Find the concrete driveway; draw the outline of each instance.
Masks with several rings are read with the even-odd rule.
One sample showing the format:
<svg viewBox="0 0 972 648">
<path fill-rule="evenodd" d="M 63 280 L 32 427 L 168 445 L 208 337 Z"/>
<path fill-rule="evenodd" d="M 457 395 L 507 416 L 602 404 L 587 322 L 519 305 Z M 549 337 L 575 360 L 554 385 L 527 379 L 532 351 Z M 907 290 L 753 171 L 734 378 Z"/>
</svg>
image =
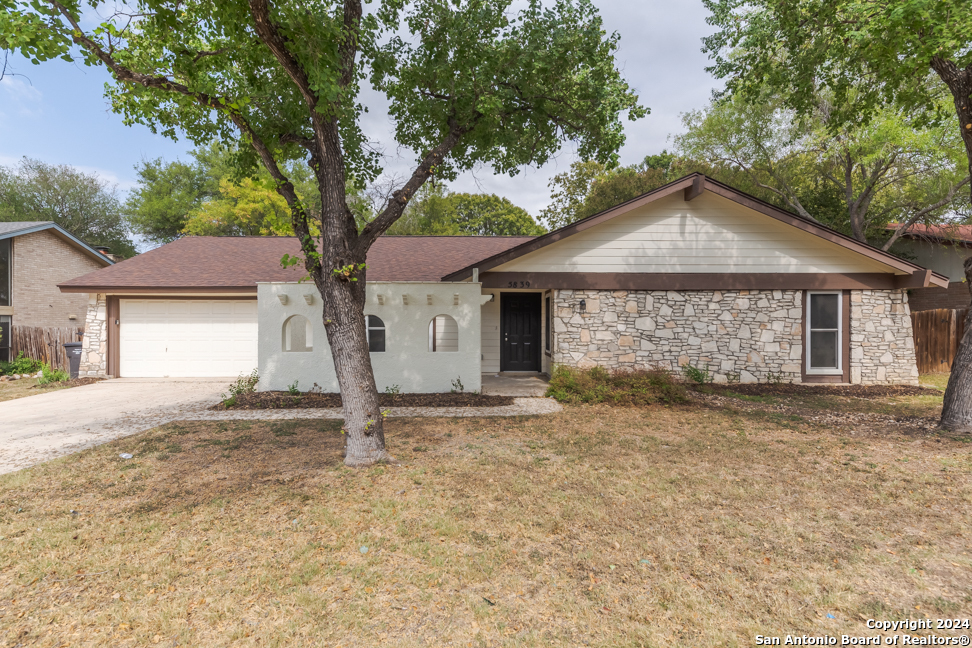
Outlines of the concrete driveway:
<svg viewBox="0 0 972 648">
<path fill-rule="evenodd" d="M 121 437 L 137 433 L 175 420 L 191 418 L 219 400 L 221 393 L 225 392 L 232 378 L 213 379 L 116 379 L 0 403 L 0 473 L 7 473 Z"/>
</svg>

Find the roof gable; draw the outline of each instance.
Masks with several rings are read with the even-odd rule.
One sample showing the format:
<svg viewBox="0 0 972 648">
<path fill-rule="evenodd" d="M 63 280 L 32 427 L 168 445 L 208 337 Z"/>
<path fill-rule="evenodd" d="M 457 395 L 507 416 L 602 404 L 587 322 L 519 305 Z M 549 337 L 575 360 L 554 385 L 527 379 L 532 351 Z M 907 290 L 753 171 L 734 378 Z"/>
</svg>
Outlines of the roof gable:
<svg viewBox="0 0 972 648">
<path fill-rule="evenodd" d="M 9 222 L 0 222 L 0 240 L 13 238 L 41 231 L 49 231 L 54 235 L 68 243 L 83 253 L 108 266 L 115 264 L 112 260 L 65 229 L 52 221 L 13 221 Z"/>
<path fill-rule="evenodd" d="M 471 275 L 474 266 L 480 271 L 515 272 L 728 273 L 888 273 L 896 275 L 919 275 L 937 285 L 947 285 L 947 278 L 927 274 L 925 269 L 770 205 L 699 174 L 692 174 L 616 207 L 540 237 L 447 276 L 444 280 L 461 280 Z"/>
</svg>

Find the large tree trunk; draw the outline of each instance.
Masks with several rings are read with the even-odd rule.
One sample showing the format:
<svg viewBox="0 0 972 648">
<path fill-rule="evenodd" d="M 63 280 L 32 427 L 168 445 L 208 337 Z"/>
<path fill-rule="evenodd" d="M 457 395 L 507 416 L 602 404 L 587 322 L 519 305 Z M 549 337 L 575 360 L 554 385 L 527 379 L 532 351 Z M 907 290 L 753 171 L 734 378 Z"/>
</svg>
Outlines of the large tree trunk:
<svg viewBox="0 0 972 648">
<path fill-rule="evenodd" d="M 352 467 L 368 466 L 378 462 L 395 460 L 386 450 L 382 414 L 365 331 L 364 311 L 366 292 L 365 270 L 353 275 L 359 280 L 350 281 L 327 276 L 321 277 L 316 281 L 324 302 L 323 313 L 324 323 L 342 398 L 344 417 L 343 431 L 346 435 L 345 464 Z"/>
<path fill-rule="evenodd" d="M 966 432 L 972 431 L 972 307 L 966 319 L 965 331 L 952 365 L 952 370 L 945 394 L 940 427 L 944 430 Z M 972 257 L 965 259 L 964 268 L 967 284 L 972 294 Z"/>
<path fill-rule="evenodd" d="M 966 328 L 952 364 L 952 369 L 945 395 L 940 428 L 951 431 L 972 431 L 972 308 L 966 320 Z M 972 68 L 961 69 L 954 62 L 934 56 L 930 66 L 940 77 L 952 93 L 962 139 L 966 149 L 970 174 L 972 174 L 972 93 Z M 972 258 L 965 260 L 964 269 L 969 288 L 972 292 Z"/>
</svg>

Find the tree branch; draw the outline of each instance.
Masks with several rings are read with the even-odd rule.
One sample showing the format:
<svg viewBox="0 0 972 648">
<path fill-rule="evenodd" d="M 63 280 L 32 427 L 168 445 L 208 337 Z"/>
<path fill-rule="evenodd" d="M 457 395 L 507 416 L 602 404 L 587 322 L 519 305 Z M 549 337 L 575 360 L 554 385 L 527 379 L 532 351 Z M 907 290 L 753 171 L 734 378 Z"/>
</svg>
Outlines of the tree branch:
<svg viewBox="0 0 972 648">
<path fill-rule="evenodd" d="M 893 244 L 919 220 L 928 214 L 947 205 L 953 201 L 959 189 L 970 182 L 970 176 L 966 176 L 962 181 L 951 187 L 946 197 L 937 202 L 918 211 L 896 230 L 892 236 L 881 249 L 887 252 Z"/>
<path fill-rule="evenodd" d="M 234 124 L 258 154 L 264 166 L 276 182 L 276 190 L 287 202 L 291 209 L 294 228 L 300 238 L 308 271 L 319 264 L 319 254 L 310 236 L 307 214 L 290 180 L 281 170 L 268 146 L 257 134 L 239 111 L 228 107 L 231 101 L 195 91 L 162 75 L 148 75 L 136 72 L 120 64 L 97 43 L 85 34 L 69 11 L 57 0 L 46 0 L 72 25 L 72 40 L 78 45 L 85 48 L 105 64 L 120 81 L 183 95 L 194 99 L 204 105 L 226 115 Z"/>
<path fill-rule="evenodd" d="M 292 80 L 305 100 L 312 115 L 316 114 L 319 98 L 311 87 L 309 80 L 301 65 L 287 48 L 286 39 L 282 36 L 271 18 L 268 0 L 249 0 L 249 4 L 254 21 L 254 27 L 261 40 L 272 52 L 287 74 Z"/>
<path fill-rule="evenodd" d="M 339 48 L 341 64 L 341 73 L 340 84 L 342 88 L 348 87 L 354 79 L 354 65 L 358 47 L 358 40 L 360 36 L 360 23 L 362 15 L 362 8 L 360 0 L 345 0 L 344 9 L 344 21 L 345 37 Z"/>
<path fill-rule="evenodd" d="M 393 193 L 384 210 L 362 230 L 359 236 L 358 245 L 362 251 L 367 251 L 377 238 L 389 228 L 401 215 L 408 203 L 421 186 L 434 172 L 435 167 L 440 164 L 459 141 L 461 137 L 472 129 L 472 125 L 461 127 L 453 121 L 450 125 L 450 131 L 437 146 L 425 154 L 422 161 L 405 184 L 398 190 Z"/>
</svg>

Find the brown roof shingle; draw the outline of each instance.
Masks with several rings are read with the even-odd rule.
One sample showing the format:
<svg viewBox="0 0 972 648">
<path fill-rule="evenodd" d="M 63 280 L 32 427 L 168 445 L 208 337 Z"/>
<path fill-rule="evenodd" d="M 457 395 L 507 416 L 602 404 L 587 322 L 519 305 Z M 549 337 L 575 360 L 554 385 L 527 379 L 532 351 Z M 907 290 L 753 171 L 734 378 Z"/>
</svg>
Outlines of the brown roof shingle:
<svg viewBox="0 0 972 648">
<path fill-rule="evenodd" d="M 114 289 L 186 290 L 195 288 L 211 292 L 219 289 L 255 291 L 257 282 L 296 281 L 306 274 L 302 267 L 281 268 L 280 261 L 284 254 L 298 255 L 300 249 L 294 237 L 186 237 L 119 263 L 60 284 L 64 292 L 110 292 Z M 476 237 L 382 236 L 372 246 L 367 259 L 369 281 L 435 281 L 477 260 L 489 257 L 527 241 L 533 237 Z"/>
</svg>

